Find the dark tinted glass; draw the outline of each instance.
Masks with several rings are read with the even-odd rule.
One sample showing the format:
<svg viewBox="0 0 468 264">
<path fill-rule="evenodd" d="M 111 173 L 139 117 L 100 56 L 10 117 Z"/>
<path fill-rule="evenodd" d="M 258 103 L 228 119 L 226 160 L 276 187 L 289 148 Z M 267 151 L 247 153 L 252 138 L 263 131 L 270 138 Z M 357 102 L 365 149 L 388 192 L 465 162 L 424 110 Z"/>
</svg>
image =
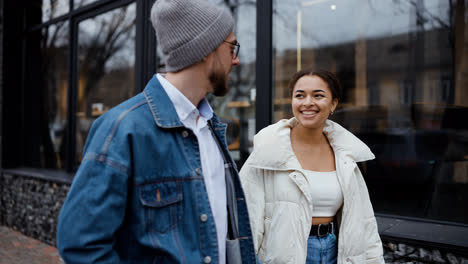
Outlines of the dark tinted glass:
<svg viewBox="0 0 468 264">
<path fill-rule="evenodd" d="M 28 95 L 25 100 L 26 114 L 24 118 L 26 134 L 24 142 L 25 149 L 24 153 L 25 165 L 34 167 L 58 169 L 64 169 L 65 155 L 65 146 L 66 124 L 68 105 L 67 99 L 68 93 L 68 74 L 67 70 L 68 48 L 68 23 L 58 23 L 29 34 L 27 43 L 26 70 L 26 76 L 25 83 L 28 87 Z"/>
</svg>

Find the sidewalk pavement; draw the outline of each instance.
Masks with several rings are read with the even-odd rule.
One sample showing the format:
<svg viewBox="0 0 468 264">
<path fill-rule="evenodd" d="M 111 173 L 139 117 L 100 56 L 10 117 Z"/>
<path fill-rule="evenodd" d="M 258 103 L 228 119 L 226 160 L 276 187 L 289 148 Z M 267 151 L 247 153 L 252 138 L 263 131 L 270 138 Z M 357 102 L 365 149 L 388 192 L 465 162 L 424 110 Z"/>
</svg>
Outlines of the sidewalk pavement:
<svg viewBox="0 0 468 264">
<path fill-rule="evenodd" d="M 40 241 L 26 236 L 19 232 L 4 226 L 0 226 L 0 264 L 63 264 L 64 262 L 60 257 L 56 248 Z"/>
</svg>

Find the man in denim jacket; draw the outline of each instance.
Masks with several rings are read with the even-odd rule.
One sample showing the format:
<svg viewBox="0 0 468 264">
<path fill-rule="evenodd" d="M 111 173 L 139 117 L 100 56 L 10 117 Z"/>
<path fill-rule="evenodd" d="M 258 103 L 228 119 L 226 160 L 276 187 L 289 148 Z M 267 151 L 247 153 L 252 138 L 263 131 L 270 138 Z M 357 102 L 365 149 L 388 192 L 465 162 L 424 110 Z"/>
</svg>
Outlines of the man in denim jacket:
<svg viewBox="0 0 468 264">
<path fill-rule="evenodd" d="M 156 74 L 149 82 L 143 92 L 113 108 L 96 120 L 90 130 L 82 162 L 60 214 L 57 237 L 57 244 L 62 258 L 69 263 L 256 263 L 246 205 L 236 169 L 227 149 L 225 138 L 226 127 L 213 112 L 205 97 L 207 93 L 222 96 L 228 92 L 227 81 L 232 67 L 240 63 L 237 53 L 239 46 L 233 33 L 234 21 L 229 13 L 205 0 L 156 0 L 151 12 L 151 18 L 159 44 L 166 58 L 167 75 Z"/>
</svg>

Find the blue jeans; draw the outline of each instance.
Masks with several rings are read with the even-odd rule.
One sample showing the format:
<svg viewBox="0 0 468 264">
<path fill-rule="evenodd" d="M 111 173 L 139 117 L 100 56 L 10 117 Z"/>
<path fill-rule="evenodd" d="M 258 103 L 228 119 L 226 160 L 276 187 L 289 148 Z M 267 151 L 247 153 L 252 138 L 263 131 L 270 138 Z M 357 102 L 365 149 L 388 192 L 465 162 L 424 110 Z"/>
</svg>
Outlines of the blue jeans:
<svg viewBox="0 0 468 264">
<path fill-rule="evenodd" d="M 306 264 L 337 264 L 337 240 L 335 234 L 331 233 L 323 237 L 313 236 L 309 236 L 308 242 L 307 253 Z"/>
</svg>

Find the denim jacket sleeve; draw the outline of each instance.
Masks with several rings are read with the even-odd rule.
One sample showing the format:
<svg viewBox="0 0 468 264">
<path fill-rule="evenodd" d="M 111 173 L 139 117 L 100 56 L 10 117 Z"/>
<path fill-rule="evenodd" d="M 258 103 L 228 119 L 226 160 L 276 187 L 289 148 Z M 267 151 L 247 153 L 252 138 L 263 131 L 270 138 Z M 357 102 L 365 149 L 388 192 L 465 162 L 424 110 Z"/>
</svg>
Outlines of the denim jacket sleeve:
<svg viewBox="0 0 468 264">
<path fill-rule="evenodd" d="M 115 249 L 118 232 L 124 221 L 127 202 L 129 177 L 130 151 L 128 124 L 119 126 L 119 132 L 115 134 L 116 129 L 109 129 L 116 126 L 115 118 L 100 118 L 93 123 L 89 133 L 82 162 L 76 174 L 59 216 L 57 234 L 57 246 L 62 257 L 66 263 L 120 263 L 119 256 Z"/>
<path fill-rule="evenodd" d="M 103 162 L 96 159 L 88 159 L 82 163 L 76 175 L 73 183 L 60 214 L 57 233 L 57 245 L 61 255 L 66 263 L 120 263 L 117 253 L 113 250 L 113 245 L 115 240 L 114 236 L 122 223 L 124 218 L 127 192 L 127 175 L 113 167 Z"/>
</svg>

